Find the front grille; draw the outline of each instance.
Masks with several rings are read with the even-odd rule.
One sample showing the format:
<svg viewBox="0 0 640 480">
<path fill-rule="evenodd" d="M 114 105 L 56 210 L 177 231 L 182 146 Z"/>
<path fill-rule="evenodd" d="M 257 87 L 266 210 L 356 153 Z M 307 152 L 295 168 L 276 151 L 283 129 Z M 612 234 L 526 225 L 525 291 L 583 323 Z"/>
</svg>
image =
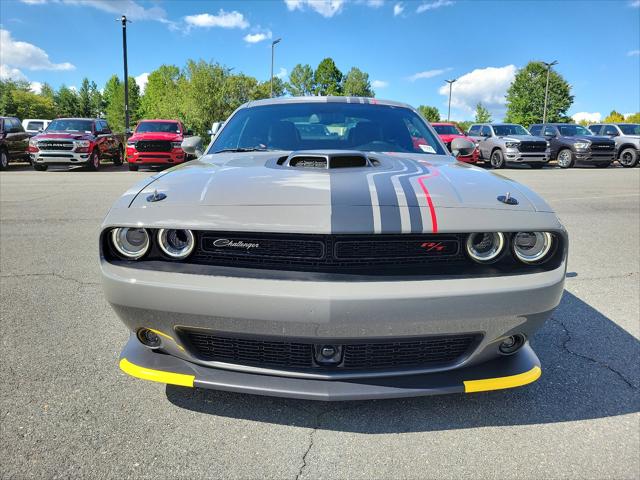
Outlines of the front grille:
<svg viewBox="0 0 640 480">
<path fill-rule="evenodd" d="M 172 152 L 172 144 L 170 141 L 154 140 L 141 140 L 136 142 L 136 149 L 140 152 Z"/>
<path fill-rule="evenodd" d="M 254 268 L 266 268 L 339 273 L 385 266 L 388 272 L 409 267 L 423 268 L 428 266 L 457 265 L 469 263 L 460 246 L 463 240 L 459 234 L 441 235 L 321 235 L 240 234 L 227 232 L 200 232 L 198 246 L 190 258 L 191 262 L 200 264 Z"/>
<path fill-rule="evenodd" d="M 73 150 L 74 146 L 73 142 L 55 141 L 39 141 L 37 145 L 39 150 L 46 151 L 68 151 Z"/>
<path fill-rule="evenodd" d="M 613 152 L 615 145 L 614 143 L 595 143 L 595 142 L 591 144 L 591 150 L 594 151 L 602 152 L 606 152 L 608 151 Z"/>
<path fill-rule="evenodd" d="M 314 344 L 311 343 L 240 338 L 193 330 L 181 330 L 180 333 L 191 354 L 204 361 L 214 361 L 241 365 L 298 370 L 317 369 L 332 370 L 360 370 L 425 368 L 450 365 L 466 357 L 479 342 L 482 336 L 478 334 L 463 334 L 434 336 L 403 340 L 380 340 L 373 342 L 347 341 L 343 343 L 336 341 L 326 342 L 342 346 L 343 351 L 342 362 L 333 366 L 319 366 L 314 361 Z"/>
<path fill-rule="evenodd" d="M 525 153 L 539 153 L 537 152 L 544 153 L 547 148 L 546 142 L 540 141 L 522 141 L 519 145 L 519 151 Z"/>
</svg>

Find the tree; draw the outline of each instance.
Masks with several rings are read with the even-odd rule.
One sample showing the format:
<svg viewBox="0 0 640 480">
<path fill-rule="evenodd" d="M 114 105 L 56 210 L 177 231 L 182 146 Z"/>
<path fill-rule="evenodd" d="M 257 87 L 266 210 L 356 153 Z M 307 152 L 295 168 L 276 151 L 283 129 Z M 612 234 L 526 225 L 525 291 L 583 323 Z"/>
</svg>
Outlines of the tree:
<svg viewBox="0 0 640 480">
<path fill-rule="evenodd" d="M 113 75 L 107 82 L 102 96 L 104 100 L 104 112 L 107 120 L 112 130 L 116 132 L 124 132 L 125 128 L 124 95 L 124 83 L 119 79 L 117 75 Z M 133 77 L 129 77 L 128 85 L 129 103 L 128 102 L 130 122 L 132 127 L 140 118 L 140 91 L 138 86 Z"/>
<path fill-rule="evenodd" d="M 603 123 L 620 123 L 625 121 L 625 119 L 623 115 L 618 112 L 614 110 L 612 110 L 608 116 L 604 118 Z"/>
<path fill-rule="evenodd" d="M 343 75 L 331 58 L 325 58 L 319 64 L 314 74 L 315 87 L 314 92 L 317 95 L 342 95 L 342 89 L 341 84 Z"/>
<path fill-rule="evenodd" d="M 470 127 L 474 122 L 470 121 L 457 121 L 459 122 L 454 122 L 463 133 L 466 133 Z"/>
<path fill-rule="evenodd" d="M 105 107 L 101 92 L 99 90 L 96 83 L 92 81 L 89 87 L 89 94 L 91 107 L 92 117 L 99 117 L 103 116 L 104 111 Z"/>
<path fill-rule="evenodd" d="M 171 119 L 180 117 L 180 105 L 176 100 L 179 94 L 178 85 L 180 79 L 182 75 L 179 68 L 173 65 L 163 65 L 149 74 L 148 81 L 141 102 L 142 115 L 146 118 L 164 118 Z"/>
<path fill-rule="evenodd" d="M 626 122 L 633 123 L 640 123 L 640 112 L 638 112 L 631 115 L 628 115 L 625 120 Z"/>
<path fill-rule="evenodd" d="M 370 97 L 376 96 L 369 81 L 369 76 L 370 75 L 353 66 L 344 78 L 342 86 L 343 95 L 349 96 Z"/>
<path fill-rule="evenodd" d="M 289 81 L 285 87 L 292 96 L 306 96 L 313 95 L 315 90 L 314 76 L 314 72 L 311 66 L 307 64 L 303 65 L 297 64 L 292 70 L 289 76 Z"/>
<path fill-rule="evenodd" d="M 482 123 L 488 123 L 492 121 L 492 118 L 490 113 L 482 103 L 478 102 L 476 106 L 475 118 L 475 122 Z"/>
<path fill-rule="evenodd" d="M 436 107 L 430 106 L 420 105 L 417 110 L 427 121 L 432 122 L 440 122 L 440 115 L 438 110 Z"/>
<path fill-rule="evenodd" d="M 55 92 L 51 85 L 46 82 L 42 84 L 41 88 L 40 95 L 46 98 L 50 98 L 53 102 L 55 96 Z"/>
<path fill-rule="evenodd" d="M 91 98 L 90 83 L 87 77 L 83 78 L 81 86 L 78 92 L 78 96 L 80 115 L 83 117 L 93 117 L 93 112 Z"/>
<path fill-rule="evenodd" d="M 63 84 L 56 93 L 54 99 L 55 99 L 56 111 L 58 117 L 76 117 L 81 115 L 79 98 L 76 92 Z"/>
<path fill-rule="evenodd" d="M 545 90 L 547 75 L 547 68 L 542 62 L 529 62 L 524 68 L 518 71 L 506 95 L 507 105 L 507 111 L 505 121 L 526 125 L 542 121 L 543 117 Z M 571 85 L 559 74 L 552 70 L 549 76 L 547 122 L 563 122 L 568 120 L 567 111 L 571 107 L 574 98 L 571 94 Z"/>
</svg>

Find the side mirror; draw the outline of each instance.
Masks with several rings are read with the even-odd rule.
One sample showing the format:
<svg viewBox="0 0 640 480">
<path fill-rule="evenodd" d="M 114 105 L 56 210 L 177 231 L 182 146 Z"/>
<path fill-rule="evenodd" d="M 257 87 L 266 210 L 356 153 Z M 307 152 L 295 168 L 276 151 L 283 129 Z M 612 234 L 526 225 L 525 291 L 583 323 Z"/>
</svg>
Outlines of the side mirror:
<svg viewBox="0 0 640 480">
<path fill-rule="evenodd" d="M 204 154 L 204 150 L 201 137 L 197 136 L 191 136 L 182 140 L 181 146 L 182 150 L 188 155 L 200 157 Z"/>
<path fill-rule="evenodd" d="M 468 156 L 472 154 L 475 148 L 475 144 L 467 139 L 458 137 L 453 139 L 451 143 L 451 149 L 452 153 L 456 158 L 460 156 Z"/>
<path fill-rule="evenodd" d="M 610 137 L 616 137 L 620 135 L 616 132 L 613 132 L 605 134 Z"/>
</svg>

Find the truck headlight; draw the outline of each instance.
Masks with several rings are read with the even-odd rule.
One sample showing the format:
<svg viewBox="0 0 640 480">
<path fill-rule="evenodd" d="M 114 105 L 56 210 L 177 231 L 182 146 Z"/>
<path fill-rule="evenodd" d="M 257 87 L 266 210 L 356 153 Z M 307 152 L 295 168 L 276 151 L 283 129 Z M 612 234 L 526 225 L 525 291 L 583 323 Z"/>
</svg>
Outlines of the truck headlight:
<svg viewBox="0 0 640 480">
<path fill-rule="evenodd" d="M 77 140 L 73 142 L 74 144 L 74 151 L 81 153 L 87 153 L 91 144 L 91 142 L 87 140 Z"/>
<path fill-rule="evenodd" d="M 529 264 L 538 263 L 545 259 L 551 249 L 553 242 L 553 236 L 548 232 L 517 232 L 513 238 L 513 250 L 515 255 L 521 262 Z"/>
<path fill-rule="evenodd" d="M 506 148 L 517 148 L 519 144 L 519 142 L 506 142 L 505 144 Z"/>
<path fill-rule="evenodd" d="M 113 246 L 120 255 L 128 259 L 137 259 L 142 257 L 148 250 L 150 245 L 149 236 L 146 230 L 142 228 L 114 228 L 111 233 L 111 242 Z"/>
<path fill-rule="evenodd" d="M 589 148 L 590 144 L 591 143 L 585 142 L 578 142 L 574 144 L 574 147 L 581 150 Z"/>
<path fill-rule="evenodd" d="M 183 142 L 171 142 L 172 146 L 172 148 L 181 148 L 181 143 Z"/>
</svg>

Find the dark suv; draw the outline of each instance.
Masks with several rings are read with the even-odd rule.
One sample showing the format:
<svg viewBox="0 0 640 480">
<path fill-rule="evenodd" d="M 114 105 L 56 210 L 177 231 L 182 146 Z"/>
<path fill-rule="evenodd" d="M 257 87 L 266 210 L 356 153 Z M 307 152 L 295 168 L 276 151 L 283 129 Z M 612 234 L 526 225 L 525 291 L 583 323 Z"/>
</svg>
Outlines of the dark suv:
<svg viewBox="0 0 640 480">
<path fill-rule="evenodd" d="M 29 161 L 28 149 L 28 145 L 30 134 L 24 130 L 19 120 L 14 117 L 0 117 L 0 170 L 5 170 L 8 166 L 9 161 L 20 160 Z"/>
<path fill-rule="evenodd" d="M 543 136 L 549 142 L 551 159 L 556 159 L 560 168 L 569 168 L 580 162 L 591 164 L 604 169 L 609 166 L 615 158 L 615 142 L 608 137 L 600 136 L 594 136 L 591 131 L 581 125 L 561 123 L 533 124 L 529 129 L 533 135 Z"/>
</svg>

